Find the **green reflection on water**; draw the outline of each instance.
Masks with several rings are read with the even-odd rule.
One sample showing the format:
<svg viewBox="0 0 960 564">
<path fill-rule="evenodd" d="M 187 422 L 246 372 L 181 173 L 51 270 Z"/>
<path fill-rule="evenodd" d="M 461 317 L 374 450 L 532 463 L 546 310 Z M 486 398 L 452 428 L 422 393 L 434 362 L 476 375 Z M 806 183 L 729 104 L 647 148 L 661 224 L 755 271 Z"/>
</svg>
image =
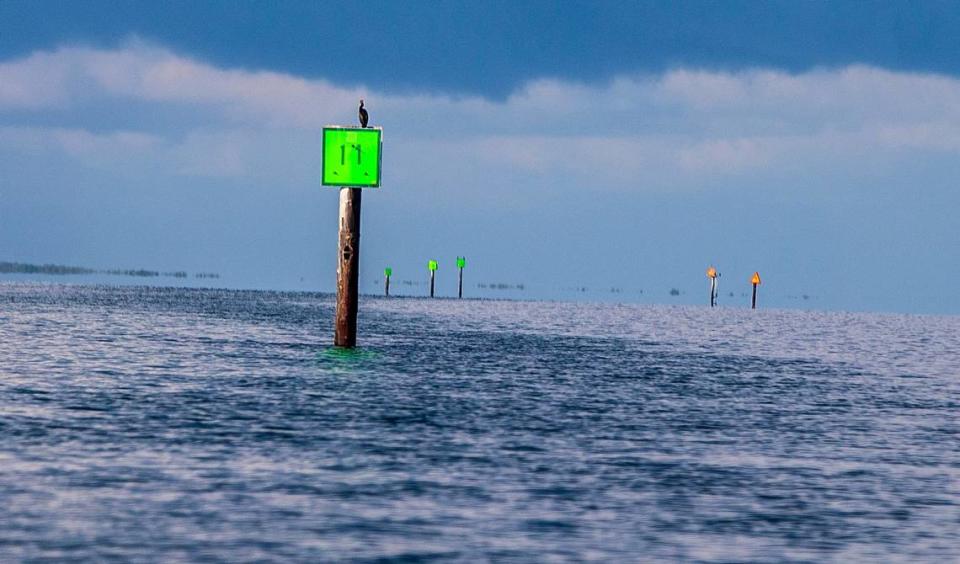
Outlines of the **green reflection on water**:
<svg viewBox="0 0 960 564">
<path fill-rule="evenodd" d="M 369 367 L 382 356 L 382 352 L 367 348 L 347 348 L 331 346 L 319 351 L 315 357 L 317 364 L 325 369 L 340 373 L 347 372 L 358 372 Z"/>
</svg>

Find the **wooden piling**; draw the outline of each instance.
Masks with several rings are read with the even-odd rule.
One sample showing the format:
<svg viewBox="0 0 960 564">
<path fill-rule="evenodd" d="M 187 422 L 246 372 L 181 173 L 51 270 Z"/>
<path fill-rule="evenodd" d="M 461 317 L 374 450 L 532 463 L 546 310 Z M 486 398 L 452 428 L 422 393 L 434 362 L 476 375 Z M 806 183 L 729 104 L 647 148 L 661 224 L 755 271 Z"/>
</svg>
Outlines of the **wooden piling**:
<svg viewBox="0 0 960 564">
<path fill-rule="evenodd" d="M 709 266 L 706 273 L 710 281 L 710 306 L 711 308 L 715 307 L 716 303 L 717 293 L 717 278 L 719 274 L 714 266 Z"/>
<path fill-rule="evenodd" d="M 430 297 L 433 298 L 434 296 L 435 272 L 438 267 L 438 262 L 435 260 L 428 260 L 428 267 L 430 271 Z"/>
<path fill-rule="evenodd" d="M 335 346 L 351 348 L 356 346 L 357 321 L 359 285 L 359 258 L 362 190 L 358 188 L 342 188 L 340 192 L 339 221 L 339 244 L 337 278 L 337 299 L 335 319 Z"/>
</svg>

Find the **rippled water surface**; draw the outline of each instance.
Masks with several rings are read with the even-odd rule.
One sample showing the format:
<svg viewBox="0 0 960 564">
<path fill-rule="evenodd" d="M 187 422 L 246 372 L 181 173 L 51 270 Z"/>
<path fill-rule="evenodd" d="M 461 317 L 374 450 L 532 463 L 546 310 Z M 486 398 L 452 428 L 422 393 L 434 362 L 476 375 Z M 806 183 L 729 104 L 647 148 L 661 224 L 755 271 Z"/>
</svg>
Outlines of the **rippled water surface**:
<svg viewBox="0 0 960 564">
<path fill-rule="evenodd" d="M 960 551 L 960 318 L 781 311 L 518 302 L 364 298 L 361 303 L 361 348 L 351 353 L 331 349 L 332 296 L 319 294 L 1 284 L 0 306 L 0 562 L 39 559 L 73 560 L 312 561 L 395 558 L 456 560 L 763 561 L 815 560 L 958 561 Z"/>
</svg>

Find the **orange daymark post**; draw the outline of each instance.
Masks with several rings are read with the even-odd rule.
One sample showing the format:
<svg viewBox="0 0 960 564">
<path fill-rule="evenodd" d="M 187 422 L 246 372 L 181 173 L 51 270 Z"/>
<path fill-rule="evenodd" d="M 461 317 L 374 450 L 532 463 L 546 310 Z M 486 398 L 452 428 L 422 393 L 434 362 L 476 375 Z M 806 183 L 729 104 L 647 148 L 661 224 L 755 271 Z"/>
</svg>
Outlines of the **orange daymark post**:
<svg viewBox="0 0 960 564">
<path fill-rule="evenodd" d="M 758 272 L 755 272 L 751 278 L 753 292 L 752 293 L 752 304 L 751 308 L 756 310 L 757 292 L 757 286 L 762 283 Z"/>
<path fill-rule="evenodd" d="M 706 272 L 707 277 L 710 279 L 710 304 L 711 308 L 716 305 L 717 291 L 717 279 L 719 274 L 714 266 L 709 266 Z"/>
</svg>

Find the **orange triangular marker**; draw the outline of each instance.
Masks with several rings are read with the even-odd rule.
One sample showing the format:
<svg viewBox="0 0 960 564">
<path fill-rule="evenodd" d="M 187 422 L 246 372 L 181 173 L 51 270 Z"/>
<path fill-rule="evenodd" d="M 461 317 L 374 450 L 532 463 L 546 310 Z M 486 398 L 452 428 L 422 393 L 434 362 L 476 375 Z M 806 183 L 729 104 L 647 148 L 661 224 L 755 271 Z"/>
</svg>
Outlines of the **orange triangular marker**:
<svg viewBox="0 0 960 564">
<path fill-rule="evenodd" d="M 761 284 L 761 280 L 758 272 L 755 272 L 752 277 L 751 281 L 753 285 L 757 285 Z"/>
</svg>

